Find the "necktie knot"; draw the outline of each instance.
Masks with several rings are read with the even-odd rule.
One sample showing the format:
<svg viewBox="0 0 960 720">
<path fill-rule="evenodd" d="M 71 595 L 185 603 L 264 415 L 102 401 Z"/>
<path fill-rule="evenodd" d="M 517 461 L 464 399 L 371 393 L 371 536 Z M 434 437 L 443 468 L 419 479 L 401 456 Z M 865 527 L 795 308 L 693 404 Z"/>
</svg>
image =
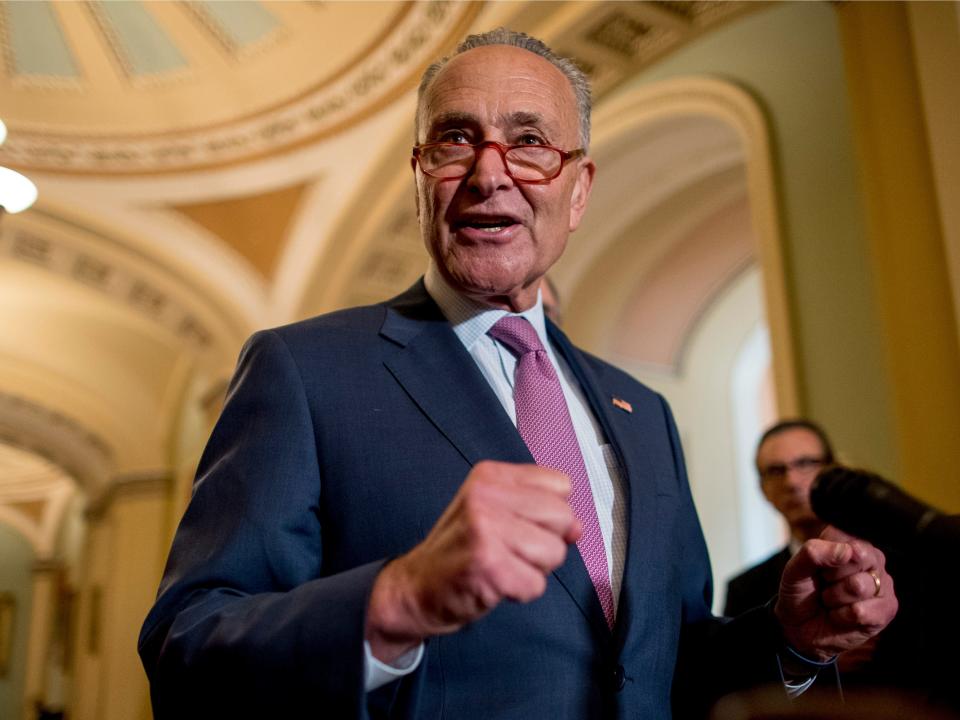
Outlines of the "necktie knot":
<svg viewBox="0 0 960 720">
<path fill-rule="evenodd" d="M 515 355 L 520 356 L 533 352 L 545 350 L 535 329 L 527 319 L 519 316 L 504 316 L 490 329 L 489 334 L 494 338 L 509 348 Z"/>
</svg>

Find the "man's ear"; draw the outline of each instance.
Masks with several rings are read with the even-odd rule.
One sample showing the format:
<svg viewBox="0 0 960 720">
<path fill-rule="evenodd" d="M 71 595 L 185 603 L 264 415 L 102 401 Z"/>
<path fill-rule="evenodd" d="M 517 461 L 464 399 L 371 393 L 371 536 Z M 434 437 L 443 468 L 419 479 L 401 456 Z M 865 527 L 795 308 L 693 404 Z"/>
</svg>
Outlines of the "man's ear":
<svg viewBox="0 0 960 720">
<path fill-rule="evenodd" d="M 414 198 L 416 215 L 418 222 L 420 219 L 419 187 L 417 180 L 417 168 L 418 164 L 415 156 L 410 158 L 411 167 L 414 177 L 414 189 L 415 193 Z"/>
<path fill-rule="evenodd" d="M 580 161 L 577 171 L 577 177 L 571 194 L 569 232 L 576 230 L 587 207 L 596 168 L 592 160 L 588 156 Z"/>
</svg>

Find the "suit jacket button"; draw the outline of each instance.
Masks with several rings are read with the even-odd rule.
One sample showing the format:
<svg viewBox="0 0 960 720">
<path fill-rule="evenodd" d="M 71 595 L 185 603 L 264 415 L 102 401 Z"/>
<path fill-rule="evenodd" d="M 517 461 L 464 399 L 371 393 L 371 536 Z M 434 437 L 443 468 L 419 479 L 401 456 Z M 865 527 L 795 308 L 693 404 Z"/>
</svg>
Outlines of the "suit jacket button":
<svg viewBox="0 0 960 720">
<path fill-rule="evenodd" d="M 622 690 L 625 684 L 625 673 L 622 665 L 617 665 L 613 672 L 613 686 L 616 691 Z"/>
</svg>

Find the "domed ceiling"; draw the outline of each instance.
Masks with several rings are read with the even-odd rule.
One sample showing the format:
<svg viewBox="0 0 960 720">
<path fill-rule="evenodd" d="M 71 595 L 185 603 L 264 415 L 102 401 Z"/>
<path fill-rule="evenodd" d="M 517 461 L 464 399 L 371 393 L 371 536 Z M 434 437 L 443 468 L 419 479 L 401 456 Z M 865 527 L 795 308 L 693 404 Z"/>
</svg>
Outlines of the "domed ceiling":
<svg viewBox="0 0 960 720">
<path fill-rule="evenodd" d="M 111 173 L 172 171 L 239 162 L 320 139 L 341 128 L 354 124 L 407 90 L 422 68 L 464 30 L 479 8 L 471 3 L 324 2 L 272 3 L 246 0 L 181 2 L 0 2 L 0 35 L 5 63 L 0 78 L 0 111 L 11 132 L 3 153 L 7 162 L 25 168 Z"/>
<path fill-rule="evenodd" d="M 0 449 L 25 452 L 57 465 L 84 495 L 102 496 L 117 479 L 169 477 L 171 456 L 193 405 L 215 406 L 243 339 L 255 329 L 348 305 L 383 299 L 403 289 L 426 266 L 411 197 L 409 157 L 415 86 L 423 69 L 467 34 L 503 25 L 535 34 L 588 70 L 598 105 L 651 62 L 733 18 L 766 6 L 764 2 L 271 2 L 254 0 L 26 2 L 0 1 L 0 116 L 9 127 L 0 162 L 30 175 L 41 191 L 36 207 L 0 220 Z M 52 518 L 19 488 L 11 518 L 28 519 L 38 528 Z M 22 463 L 0 459 L 0 469 L 13 476 L 29 474 Z M 0 477 L 0 516 L 4 511 L 4 488 L 13 486 Z M 629 208 L 643 207 L 634 189 Z"/>
</svg>

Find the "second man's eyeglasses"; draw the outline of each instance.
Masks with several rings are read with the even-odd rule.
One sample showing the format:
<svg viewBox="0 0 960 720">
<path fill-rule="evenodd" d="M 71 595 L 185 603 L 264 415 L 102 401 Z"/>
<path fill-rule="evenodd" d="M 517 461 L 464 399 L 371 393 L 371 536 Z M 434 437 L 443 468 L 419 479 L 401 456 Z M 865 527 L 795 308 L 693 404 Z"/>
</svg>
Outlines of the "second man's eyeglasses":
<svg viewBox="0 0 960 720">
<path fill-rule="evenodd" d="M 804 474 L 812 474 L 818 471 L 828 463 L 824 457 L 802 456 L 791 461 L 784 463 L 774 463 L 760 470 L 760 475 L 763 480 L 779 480 L 785 478 L 788 471 L 792 470 Z"/>
</svg>

